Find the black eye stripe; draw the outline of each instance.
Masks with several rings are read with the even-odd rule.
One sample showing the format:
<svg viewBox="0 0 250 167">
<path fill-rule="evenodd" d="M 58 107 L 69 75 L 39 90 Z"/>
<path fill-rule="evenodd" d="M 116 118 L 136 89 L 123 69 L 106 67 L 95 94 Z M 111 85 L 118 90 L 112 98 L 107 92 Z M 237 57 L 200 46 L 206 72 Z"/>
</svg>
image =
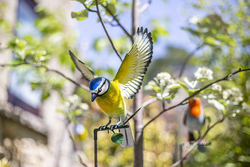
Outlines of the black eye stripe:
<svg viewBox="0 0 250 167">
<path fill-rule="evenodd" d="M 98 89 L 97 94 L 101 92 L 102 90 L 102 88 L 106 82 L 106 78 L 105 80 L 102 84 Z"/>
</svg>

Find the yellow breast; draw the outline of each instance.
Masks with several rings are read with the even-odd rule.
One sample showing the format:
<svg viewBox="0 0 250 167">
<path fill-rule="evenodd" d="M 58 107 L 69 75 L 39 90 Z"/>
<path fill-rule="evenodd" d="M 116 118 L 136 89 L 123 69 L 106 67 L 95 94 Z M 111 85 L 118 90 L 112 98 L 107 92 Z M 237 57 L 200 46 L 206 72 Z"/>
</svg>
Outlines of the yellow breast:
<svg viewBox="0 0 250 167">
<path fill-rule="evenodd" d="M 101 96 L 96 98 L 96 101 L 97 103 L 104 113 L 106 113 L 109 117 L 116 118 L 125 116 L 126 112 L 125 102 L 120 90 L 119 86 L 120 85 L 116 82 L 111 81 L 109 90 L 103 95 Z"/>
</svg>

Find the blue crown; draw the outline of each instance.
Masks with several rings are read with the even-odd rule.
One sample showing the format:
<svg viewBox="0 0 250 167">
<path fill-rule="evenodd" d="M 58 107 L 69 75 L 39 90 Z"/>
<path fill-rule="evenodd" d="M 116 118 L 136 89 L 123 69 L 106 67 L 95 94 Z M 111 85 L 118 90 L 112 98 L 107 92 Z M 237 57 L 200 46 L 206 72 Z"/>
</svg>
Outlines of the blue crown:
<svg viewBox="0 0 250 167">
<path fill-rule="evenodd" d="M 101 83 L 102 81 L 102 77 L 98 77 L 93 79 L 92 79 L 89 84 L 89 87 L 91 91 L 95 90 Z"/>
</svg>

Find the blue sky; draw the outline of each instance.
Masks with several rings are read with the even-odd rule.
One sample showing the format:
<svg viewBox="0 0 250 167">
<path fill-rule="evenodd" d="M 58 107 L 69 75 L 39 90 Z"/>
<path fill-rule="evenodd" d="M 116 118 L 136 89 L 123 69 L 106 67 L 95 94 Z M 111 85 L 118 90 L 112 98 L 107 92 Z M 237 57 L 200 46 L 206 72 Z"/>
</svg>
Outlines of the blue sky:
<svg viewBox="0 0 250 167">
<path fill-rule="evenodd" d="M 156 18 L 159 20 L 169 33 L 169 36 L 161 38 L 158 42 L 154 44 L 154 50 L 153 59 L 164 55 L 166 51 L 166 47 L 170 45 L 180 47 L 190 51 L 197 46 L 191 40 L 189 34 L 185 31 L 180 28 L 188 24 L 188 19 L 196 12 L 193 10 L 189 10 L 190 7 L 183 1 L 169 0 L 166 2 L 153 0 L 150 6 L 145 12 L 141 14 L 140 23 L 141 26 L 146 27 L 150 30 L 151 26 L 150 20 Z M 100 37 L 107 37 L 103 29 L 101 24 L 97 22 L 97 13 L 89 13 L 89 17 L 85 21 L 79 22 L 74 19 L 74 23 L 76 27 L 79 37 L 79 41 L 78 46 L 80 53 L 80 59 L 84 61 L 89 60 L 93 62 L 93 68 L 102 66 L 103 67 L 112 67 L 118 69 L 120 65 L 120 61 L 114 53 L 110 53 L 106 51 L 102 51 L 101 53 L 97 53 L 92 49 L 92 45 L 93 39 Z M 129 10 L 123 15 L 119 17 L 122 25 L 130 32 L 131 30 L 131 11 Z M 115 38 L 120 36 L 124 34 L 122 30 L 118 27 L 113 27 L 107 24 L 106 23 L 106 27 L 111 37 Z M 83 5 L 78 2 L 71 2 L 74 3 L 74 11 L 80 11 L 84 9 Z M 142 6 L 146 2 L 145 0 L 141 2 Z M 189 13 L 183 14 L 188 10 Z"/>
</svg>

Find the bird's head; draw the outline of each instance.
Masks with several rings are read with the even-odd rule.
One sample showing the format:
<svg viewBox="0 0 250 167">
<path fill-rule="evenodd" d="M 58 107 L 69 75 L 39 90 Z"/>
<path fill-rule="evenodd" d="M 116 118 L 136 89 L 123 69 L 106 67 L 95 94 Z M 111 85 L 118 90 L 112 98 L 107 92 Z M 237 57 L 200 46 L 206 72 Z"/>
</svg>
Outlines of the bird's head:
<svg viewBox="0 0 250 167">
<path fill-rule="evenodd" d="M 189 102 L 189 111 L 190 115 L 194 116 L 195 117 L 199 117 L 201 113 L 202 102 L 201 102 L 200 98 L 194 98 L 196 99 L 191 99 Z"/>
<path fill-rule="evenodd" d="M 93 102 L 96 98 L 96 97 L 104 95 L 108 90 L 110 86 L 110 81 L 107 79 L 103 77 L 98 77 L 93 79 L 92 79 L 89 84 L 89 88 L 92 95 L 91 101 Z"/>
</svg>

